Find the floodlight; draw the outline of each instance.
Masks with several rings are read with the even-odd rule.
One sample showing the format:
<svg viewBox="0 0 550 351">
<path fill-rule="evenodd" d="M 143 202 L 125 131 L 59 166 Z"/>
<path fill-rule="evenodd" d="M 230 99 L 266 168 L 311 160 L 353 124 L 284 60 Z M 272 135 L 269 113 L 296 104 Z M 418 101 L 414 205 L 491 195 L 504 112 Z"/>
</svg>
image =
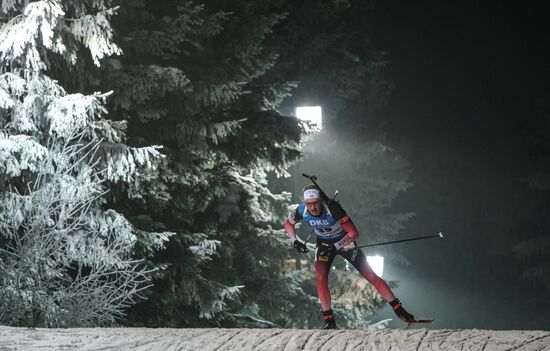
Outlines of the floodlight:
<svg viewBox="0 0 550 351">
<path fill-rule="evenodd" d="M 296 107 L 295 112 L 296 117 L 301 120 L 305 121 L 309 121 L 316 125 L 318 128 L 322 128 L 322 110 L 321 106 L 303 106 L 299 107 Z"/>
<path fill-rule="evenodd" d="M 384 263 L 384 257 L 376 255 L 377 256 L 367 256 L 367 261 L 373 270 L 378 276 L 382 277 L 383 273 Z"/>
</svg>

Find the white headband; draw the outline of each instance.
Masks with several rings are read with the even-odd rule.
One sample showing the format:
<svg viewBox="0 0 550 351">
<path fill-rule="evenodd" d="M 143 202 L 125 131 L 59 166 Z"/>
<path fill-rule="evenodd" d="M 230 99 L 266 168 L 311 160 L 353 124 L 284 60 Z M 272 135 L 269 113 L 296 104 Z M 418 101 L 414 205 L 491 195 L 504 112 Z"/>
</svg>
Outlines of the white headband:
<svg viewBox="0 0 550 351">
<path fill-rule="evenodd" d="M 308 189 L 304 191 L 304 200 L 305 202 L 312 201 L 317 201 L 320 197 L 320 191 L 317 189 Z"/>
</svg>

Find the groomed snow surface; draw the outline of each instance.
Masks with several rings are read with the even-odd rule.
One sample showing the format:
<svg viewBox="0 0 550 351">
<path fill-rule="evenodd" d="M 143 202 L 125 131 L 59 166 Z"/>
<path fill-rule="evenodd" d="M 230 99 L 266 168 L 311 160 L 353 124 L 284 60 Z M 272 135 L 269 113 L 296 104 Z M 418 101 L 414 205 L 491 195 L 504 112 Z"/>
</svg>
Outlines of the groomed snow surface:
<svg viewBox="0 0 550 351">
<path fill-rule="evenodd" d="M 278 350 L 282 351 L 299 350 L 362 350 L 379 351 L 435 350 L 478 350 L 482 351 L 515 350 L 550 351 L 550 331 L 491 331 L 474 329 L 470 330 L 436 330 L 418 329 L 373 331 L 351 330 L 335 330 L 329 331 L 317 330 L 281 329 L 157 329 L 135 328 L 93 328 L 71 329 L 36 329 L 5 327 L 0 326 L 0 350 L 160 350 L 195 350 L 199 351 L 216 350 Z"/>
</svg>

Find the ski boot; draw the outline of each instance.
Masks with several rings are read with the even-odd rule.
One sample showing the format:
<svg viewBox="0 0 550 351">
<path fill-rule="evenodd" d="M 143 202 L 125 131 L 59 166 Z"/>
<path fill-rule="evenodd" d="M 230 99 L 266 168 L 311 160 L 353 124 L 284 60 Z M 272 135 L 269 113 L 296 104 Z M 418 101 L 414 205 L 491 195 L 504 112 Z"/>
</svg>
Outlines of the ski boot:
<svg viewBox="0 0 550 351">
<path fill-rule="evenodd" d="M 401 303 L 399 299 L 396 298 L 390 302 L 389 302 L 397 316 L 402 320 L 408 323 L 413 323 L 416 321 L 413 315 L 409 313 L 403 308 Z"/>
<path fill-rule="evenodd" d="M 323 311 L 323 315 L 325 322 L 325 326 L 322 328 L 325 329 L 336 329 L 336 323 L 331 309 L 327 311 Z"/>
</svg>

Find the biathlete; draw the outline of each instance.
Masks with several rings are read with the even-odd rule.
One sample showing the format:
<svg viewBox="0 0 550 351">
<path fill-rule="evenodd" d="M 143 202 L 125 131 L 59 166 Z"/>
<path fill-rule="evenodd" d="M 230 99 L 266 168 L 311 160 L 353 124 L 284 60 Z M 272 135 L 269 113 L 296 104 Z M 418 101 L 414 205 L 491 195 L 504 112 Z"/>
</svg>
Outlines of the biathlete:
<svg viewBox="0 0 550 351">
<path fill-rule="evenodd" d="M 297 239 L 295 231 L 295 224 L 301 220 L 313 229 L 317 238 L 317 242 L 315 254 L 315 267 L 317 278 L 317 291 L 325 322 L 324 329 L 336 329 L 336 322 L 331 307 L 331 297 L 328 285 L 328 275 L 333 261 L 336 255 L 341 255 L 358 270 L 360 274 L 372 284 L 380 295 L 390 304 L 398 317 L 406 322 L 411 323 L 415 322 L 414 316 L 407 312 L 383 279 L 376 275 L 368 263 L 365 255 L 357 246 L 356 241 L 359 237 L 358 230 L 339 203 L 330 199 L 315 185 L 311 184 L 304 187 L 303 192 L 304 201 L 293 210 L 285 222 L 285 229 L 295 249 L 301 253 L 307 252 L 306 245 Z"/>
</svg>

